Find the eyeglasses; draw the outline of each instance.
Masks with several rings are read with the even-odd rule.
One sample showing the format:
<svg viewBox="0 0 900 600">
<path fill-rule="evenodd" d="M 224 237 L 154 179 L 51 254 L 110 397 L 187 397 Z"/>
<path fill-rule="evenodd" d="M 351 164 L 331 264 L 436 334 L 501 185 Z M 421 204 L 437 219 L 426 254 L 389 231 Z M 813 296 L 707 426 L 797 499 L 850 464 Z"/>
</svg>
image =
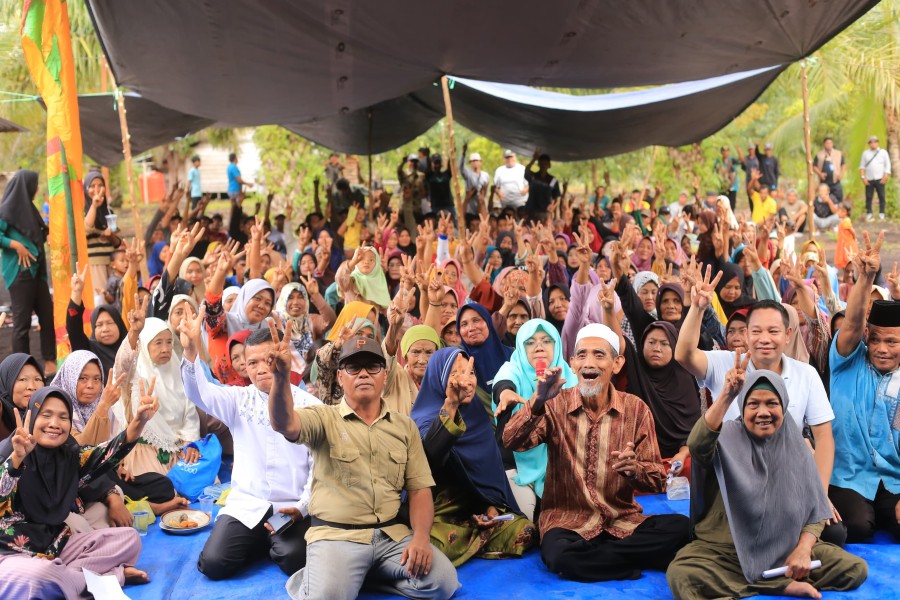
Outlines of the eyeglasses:
<svg viewBox="0 0 900 600">
<path fill-rule="evenodd" d="M 384 371 L 385 365 L 381 364 L 376 364 L 374 365 L 365 366 L 357 365 L 346 365 L 342 368 L 349 376 L 357 376 L 363 369 L 370 375 L 376 375 Z"/>
<path fill-rule="evenodd" d="M 544 347 L 551 347 L 555 345 L 555 341 L 551 337 L 546 337 L 542 338 L 532 337 L 524 342 L 524 346 L 529 349 L 537 346 Z"/>
</svg>

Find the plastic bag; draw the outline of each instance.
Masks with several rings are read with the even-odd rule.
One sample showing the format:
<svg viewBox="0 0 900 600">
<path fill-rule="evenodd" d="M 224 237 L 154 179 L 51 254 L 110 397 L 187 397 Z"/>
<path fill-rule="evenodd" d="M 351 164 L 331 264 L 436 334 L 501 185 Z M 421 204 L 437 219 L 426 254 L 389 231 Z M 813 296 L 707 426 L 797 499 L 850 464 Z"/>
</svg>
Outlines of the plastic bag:
<svg viewBox="0 0 900 600">
<path fill-rule="evenodd" d="M 199 451 L 201 456 L 197 462 L 189 465 L 180 459 L 172 469 L 168 475 L 178 493 L 193 502 L 204 492 L 204 488 L 214 483 L 221 463 L 222 450 L 221 445 L 214 433 L 206 436 L 185 446 L 185 449 L 193 447 Z"/>
<path fill-rule="evenodd" d="M 668 500 L 690 500 L 690 483 L 688 479 L 684 477 L 674 477 L 667 487 L 667 491 L 666 492 Z"/>
<path fill-rule="evenodd" d="M 143 512 L 147 513 L 149 522 L 147 524 L 148 527 L 156 522 L 156 517 L 154 512 L 151 507 L 149 502 L 146 497 L 137 500 L 133 500 L 126 496 L 125 495 L 124 500 L 126 509 L 133 515 L 136 513 Z"/>
</svg>

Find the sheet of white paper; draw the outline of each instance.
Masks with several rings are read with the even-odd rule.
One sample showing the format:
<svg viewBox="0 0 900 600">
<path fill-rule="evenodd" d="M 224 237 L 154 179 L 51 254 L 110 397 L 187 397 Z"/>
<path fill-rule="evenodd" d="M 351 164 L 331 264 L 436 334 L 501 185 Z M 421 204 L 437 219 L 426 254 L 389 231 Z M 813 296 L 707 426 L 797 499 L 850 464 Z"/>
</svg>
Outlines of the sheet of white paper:
<svg viewBox="0 0 900 600">
<path fill-rule="evenodd" d="M 128 596 L 124 594 L 121 587 L 118 582 L 117 578 L 113 575 L 101 576 L 87 569 L 82 568 L 86 581 L 88 591 L 92 593 L 96 600 L 129 600 Z"/>
</svg>

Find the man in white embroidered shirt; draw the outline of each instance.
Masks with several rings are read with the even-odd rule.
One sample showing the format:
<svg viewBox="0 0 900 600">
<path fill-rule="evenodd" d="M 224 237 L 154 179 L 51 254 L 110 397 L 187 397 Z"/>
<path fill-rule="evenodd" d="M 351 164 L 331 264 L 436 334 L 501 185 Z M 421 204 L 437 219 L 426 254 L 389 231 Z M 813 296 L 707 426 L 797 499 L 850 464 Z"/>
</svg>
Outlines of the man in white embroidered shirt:
<svg viewBox="0 0 900 600">
<path fill-rule="evenodd" d="M 231 490 L 226 507 L 221 510 L 208 540 L 198 560 L 198 569 L 212 580 L 219 580 L 234 576 L 239 570 L 268 550 L 269 556 L 288 576 L 303 568 L 306 561 L 305 533 L 309 526 L 308 510 L 313 464 L 307 446 L 289 443 L 269 425 L 268 396 L 274 380 L 267 358 L 275 345 L 269 328 L 252 333 L 245 343 L 245 360 L 251 385 L 246 387 L 220 386 L 207 381 L 199 363 L 198 350 L 201 346 L 201 331 L 205 312 L 202 308 L 196 319 L 186 319 L 179 328 L 184 352 L 182 377 L 187 397 L 200 408 L 224 422 L 232 433 L 236 450 Z M 298 408 L 321 403 L 315 397 L 291 385 L 294 406 Z M 276 512 L 289 516 L 292 522 L 275 532 L 267 522 Z"/>
</svg>

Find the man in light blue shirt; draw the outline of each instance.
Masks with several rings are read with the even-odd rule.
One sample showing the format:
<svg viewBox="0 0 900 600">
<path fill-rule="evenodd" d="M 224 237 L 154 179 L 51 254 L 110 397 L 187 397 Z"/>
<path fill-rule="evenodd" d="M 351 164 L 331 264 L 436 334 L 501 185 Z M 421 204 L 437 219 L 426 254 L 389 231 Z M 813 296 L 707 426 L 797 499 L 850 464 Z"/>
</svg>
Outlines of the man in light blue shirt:
<svg viewBox="0 0 900 600">
<path fill-rule="evenodd" d="M 192 209 L 196 208 L 202 196 L 201 173 L 200 174 L 201 161 L 200 157 L 196 155 L 191 158 L 192 166 L 188 173 L 188 179 L 190 186 L 190 193 Z"/>
<path fill-rule="evenodd" d="M 244 181 L 241 176 L 241 172 L 237 165 L 237 156 L 234 152 L 229 155 L 229 164 L 227 169 L 228 183 L 227 191 L 230 199 L 233 201 L 237 200 L 239 195 L 242 191 L 242 186 L 252 187 L 254 183 Z"/>
<path fill-rule="evenodd" d="M 847 526 L 847 543 L 867 542 L 877 528 L 891 531 L 895 541 L 900 541 L 900 416 L 898 409 L 900 400 L 900 301 L 876 301 L 867 315 L 872 286 L 879 268 L 883 232 L 873 247 L 866 231 L 865 248 L 854 262 L 860 275 L 848 298 L 845 320 L 837 334 L 830 353 L 832 406 L 835 413 L 833 425 L 836 457 L 829 490 L 829 498 Z"/>
</svg>

